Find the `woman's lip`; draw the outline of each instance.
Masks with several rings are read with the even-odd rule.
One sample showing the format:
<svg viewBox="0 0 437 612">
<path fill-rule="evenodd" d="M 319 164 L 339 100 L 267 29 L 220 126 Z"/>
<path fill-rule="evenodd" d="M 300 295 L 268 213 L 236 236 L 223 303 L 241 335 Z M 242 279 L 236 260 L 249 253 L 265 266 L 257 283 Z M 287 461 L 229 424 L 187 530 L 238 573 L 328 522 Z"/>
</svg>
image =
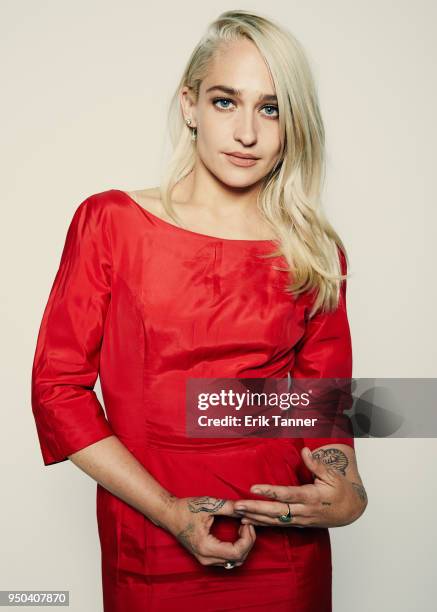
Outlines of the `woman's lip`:
<svg viewBox="0 0 437 612">
<path fill-rule="evenodd" d="M 259 160 L 252 158 L 243 158 L 239 157 L 229 154 L 225 153 L 225 154 L 229 160 L 230 161 L 235 165 L 245 167 L 252 166 Z"/>
</svg>

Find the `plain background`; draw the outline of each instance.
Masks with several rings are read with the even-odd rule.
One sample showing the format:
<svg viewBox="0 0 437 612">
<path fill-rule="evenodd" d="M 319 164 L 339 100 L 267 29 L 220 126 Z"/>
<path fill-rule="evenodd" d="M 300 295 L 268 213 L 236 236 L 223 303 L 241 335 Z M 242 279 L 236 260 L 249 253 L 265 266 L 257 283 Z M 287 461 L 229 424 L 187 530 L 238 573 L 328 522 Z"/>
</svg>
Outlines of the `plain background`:
<svg viewBox="0 0 437 612">
<path fill-rule="evenodd" d="M 167 151 L 166 113 L 170 99 L 189 54 L 208 24 L 224 10 L 240 8 L 261 12 L 288 27 L 304 45 L 316 76 L 327 137 L 328 167 L 325 200 L 329 218 L 345 242 L 350 257 L 348 307 L 354 350 L 354 377 L 436 377 L 435 325 L 436 201 L 435 195 L 436 89 L 436 5 L 431 1 L 291 1 L 201 3 L 189 0 L 183 3 L 132 1 L 1 1 L 2 159 L 1 316 L 2 327 L 1 528 L 0 589 L 69 589 L 73 612 L 101 611 L 100 552 L 95 515 L 95 482 L 69 462 L 43 467 L 30 405 L 30 375 L 39 324 L 59 262 L 68 225 L 78 204 L 91 194 L 113 188 L 132 190 L 157 185 Z M 334 612 L 434 610 L 437 597 L 435 574 L 437 442 L 433 439 L 367 439 L 355 441 L 360 471 L 369 496 L 369 507 L 358 522 L 332 530 Z"/>
</svg>

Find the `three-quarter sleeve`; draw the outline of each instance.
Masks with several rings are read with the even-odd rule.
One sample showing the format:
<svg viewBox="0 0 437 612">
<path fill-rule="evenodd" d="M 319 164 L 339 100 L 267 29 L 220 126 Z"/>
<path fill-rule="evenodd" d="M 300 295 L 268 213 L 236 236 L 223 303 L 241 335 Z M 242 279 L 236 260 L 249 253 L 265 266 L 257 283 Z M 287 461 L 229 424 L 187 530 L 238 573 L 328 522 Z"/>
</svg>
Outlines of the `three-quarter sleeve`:
<svg viewBox="0 0 437 612">
<path fill-rule="evenodd" d="M 65 461 L 70 454 L 113 434 L 102 407 L 93 389 L 99 372 L 100 349 L 103 337 L 103 330 L 111 296 L 111 282 L 112 266 L 110 240 L 104 205 L 91 195 L 78 206 L 69 225 L 59 265 L 43 315 L 38 334 L 32 369 L 31 392 L 32 409 L 44 464 L 48 465 Z"/>
<path fill-rule="evenodd" d="M 304 335 L 300 341 L 295 356 L 295 361 L 292 373 L 293 378 L 337 378 L 352 379 L 352 350 L 351 337 L 346 304 L 346 292 L 347 282 L 345 278 L 341 283 L 338 307 L 333 311 L 317 314 L 308 321 Z M 339 443 L 349 445 L 354 448 L 354 439 L 350 437 L 332 437 L 328 438 L 303 438 L 304 445 L 313 450 L 323 445 Z M 342 273 L 347 275 L 347 266 L 346 259 L 342 251 L 338 248 Z"/>
</svg>

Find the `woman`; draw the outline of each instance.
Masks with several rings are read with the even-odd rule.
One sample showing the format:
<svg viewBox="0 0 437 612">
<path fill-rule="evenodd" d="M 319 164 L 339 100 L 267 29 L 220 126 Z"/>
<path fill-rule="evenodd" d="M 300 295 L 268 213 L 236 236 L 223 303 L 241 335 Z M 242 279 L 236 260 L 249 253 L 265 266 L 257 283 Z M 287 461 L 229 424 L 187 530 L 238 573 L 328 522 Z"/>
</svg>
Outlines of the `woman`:
<svg viewBox="0 0 437 612">
<path fill-rule="evenodd" d="M 41 324 L 32 372 L 32 405 L 45 466 L 70 459 L 97 482 L 97 516 L 102 555 L 103 598 L 105 612 L 183 609 L 217 611 L 244 609 L 306 612 L 331 610 L 331 554 L 328 527 L 350 524 L 363 513 L 368 501 L 357 469 L 352 438 L 189 438 L 185 433 L 185 385 L 188 378 L 350 378 L 352 365 L 350 335 L 346 309 L 346 258 L 342 242 L 322 213 L 319 204 L 324 156 L 324 134 L 314 85 L 304 52 L 293 36 L 266 18 L 243 11 L 229 11 L 218 17 L 191 55 L 170 109 L 176 149 L 161 187 L 129 193 L 115 188 L 89 196 L 76 209 Z M 107 416 L 93 390 L 99 372 Z"/>
</svg>

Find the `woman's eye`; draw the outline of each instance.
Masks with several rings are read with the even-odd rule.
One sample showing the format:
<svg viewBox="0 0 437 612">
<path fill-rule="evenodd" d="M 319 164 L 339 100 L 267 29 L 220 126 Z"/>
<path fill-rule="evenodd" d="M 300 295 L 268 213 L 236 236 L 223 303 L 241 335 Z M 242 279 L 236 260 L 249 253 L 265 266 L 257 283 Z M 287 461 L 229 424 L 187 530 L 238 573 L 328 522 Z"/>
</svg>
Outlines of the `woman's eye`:
<svg viewBox="0 0 437 612">
<path fill-rule="evenodd" d="M 228 103 L 232 103 L 232 101 L 228 99 L 224 98 L 221 98 L 213 100 L 213 104 L 216 106 L 217 103 L 220 102 Z M 220 106 L 217 108 L 229 108 L 229 105 L 225 105 L 227 106 L 221 107 Z"/>
<path fill-rule="evenodd" d="M 231 104 L 234 104 L 230 99 L 224 98 L 213 99 L 213 105 L 221 110 L 225 110 L 229 109 Z M 262 108 L 265 109 L 269 109 L 265 116 L 276 118 L 278 117 L 279 111 L 278 107 L 271 105 L 267 105 Z M 216 105 L 220 104 L 220 106 Z"/>
<path fill-rule="evenodd" d="M 265 106 L 264 109 L 270 109 L 270 111 L 273 110 L 273 115 L 271 112 L 266 113 L 268 114 L 266 115 L 271 116 L 277 117 L 279 115 L 279 111 L 278 107 L 269 105 L 267 106 Z M 275 112 L 276 114 L 275 116 L 274 114 Z"/>
</svg>

